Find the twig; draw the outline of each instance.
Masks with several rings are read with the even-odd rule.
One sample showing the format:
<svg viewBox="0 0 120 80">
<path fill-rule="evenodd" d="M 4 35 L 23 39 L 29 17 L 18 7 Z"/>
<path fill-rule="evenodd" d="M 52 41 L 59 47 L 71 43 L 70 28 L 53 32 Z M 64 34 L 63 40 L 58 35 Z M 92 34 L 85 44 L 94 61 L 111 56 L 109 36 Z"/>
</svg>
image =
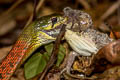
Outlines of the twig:
<svg viewBox="0 0 120 80">
<path fill-rule="evenodd" d="M 90 6 L 86 0 L 77 0 L 86 10 L 90 10 Z"/>
<path fill-rule="evenodd" d="M 46 66 L 46 67 L 43 72 L 42 75 L 41 75 L 39 80 L 43 80 L 45 75 L 47 72 L 53 65 L 57 58 L 57 55 L 59 50 L 60 42 L 65 33 L 65 29 L 66 25 L 63 24 L 59 34 L 57 38 L 53 47 L 52 54 L 49 61 Z"/>
<path fill-rule="evenodd" d="M 119 5 L 118 10 L 118 25 L 120 25 L 120 5 Z M 119 1 L 120 4 L 120 0 Z"/>
<path fill-rule="evenodd" d="M 17 0 L 10 8 L 3 13 L 4 14 L 8 14 L 9 13 L 16 8 L 19 4 L 23 2 L 25 0 Z"/>
<path fill-rule="evenodd" d="M 120 1 L 119 0 L 113 4 L 101 17 L 100 20 L 104 21 L 102 20 L 104 20 L 114 12 L 120 5 Z"/>
<path fill-rule="evenodd" d="M 36 7 L 33 8 L 36 8 L 30 16 L 30 17 L 25 26 L 27 26 L 32 22 L 34 14 L 35 15 L 37 15 L 33 13 L 37 13 L 41 7 L 44 2 L 44 0 L 39 0 L 39 1 Z"/>
<path fill-rule="evenodd" d="M 36 11 L 37 13 L 43 4 L 45 0 L 40 0 L 40 1 L 37 6 L 36 9 Z"/>
<path fill-rule="evenodd" d="M 39 0 L 34 0 L 34 4 L 33 15 L 32 21 L 34 21 L 35 20 L 37 16 L 36 15 L 36 9 L 38 1 Z"/>
</svg>

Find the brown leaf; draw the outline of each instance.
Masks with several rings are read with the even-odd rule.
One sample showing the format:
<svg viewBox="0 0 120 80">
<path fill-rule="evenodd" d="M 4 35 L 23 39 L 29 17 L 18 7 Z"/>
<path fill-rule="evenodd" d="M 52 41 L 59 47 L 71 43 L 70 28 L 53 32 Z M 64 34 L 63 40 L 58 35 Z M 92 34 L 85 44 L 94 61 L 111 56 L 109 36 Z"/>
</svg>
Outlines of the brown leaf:
<svg viewBox="0 0 120 80">
<path fill-rule="evenodd" d="M 114 38 L 120 39 L 120 32 L 113 32 L 115 33 L 111 32 L 110 35 L 110 37 L 116 39 Z"/>
<path fill-rule="evenodd" d="M 97 59 L 104 58 L 113 64 L 120 64 L 120 40 L 116 40 L 118 41 L 114 41 L 109 44 L 105 46 L 101 49 L 99 51 L 97 54 Z"/>
</svg>

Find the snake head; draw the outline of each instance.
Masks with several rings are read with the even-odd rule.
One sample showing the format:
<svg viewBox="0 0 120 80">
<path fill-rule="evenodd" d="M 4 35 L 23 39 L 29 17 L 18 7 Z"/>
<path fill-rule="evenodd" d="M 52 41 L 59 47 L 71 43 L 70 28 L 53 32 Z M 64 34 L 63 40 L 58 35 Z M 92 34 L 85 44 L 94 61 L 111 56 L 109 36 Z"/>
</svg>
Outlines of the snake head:
<svg viewBox="0 0 120 80">
<path fill-rule="evenodd" d="M 53 15 L 49 15 L 44 17 L 39 18 L 36 22 L 35 26 L 34 30 L 35 28 L 34 32 L 39 34 L 40 32 L 44 32 L 42 33 L 49 35 L 47 36 L 56 37 L 58 35 L 62 26 L 62 24 L 66 23 L 67 19 L 67 18 L 59 14 L 51 14 Z"/>
</svg>

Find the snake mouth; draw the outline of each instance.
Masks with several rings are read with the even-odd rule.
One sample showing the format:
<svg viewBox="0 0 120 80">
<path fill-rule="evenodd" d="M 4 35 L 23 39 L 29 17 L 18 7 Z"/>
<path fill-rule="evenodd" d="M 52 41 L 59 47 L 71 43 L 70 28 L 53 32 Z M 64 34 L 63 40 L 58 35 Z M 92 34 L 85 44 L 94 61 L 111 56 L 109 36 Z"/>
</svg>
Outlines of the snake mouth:
<svg viewBox="0 0 120 80">
<path fill-rule="evenodd" d="M 47 30 L 43 30 L 41 31 L 52 37 L 56 38 L 57 37 L 59 33 L 61 28 L 62 28 L 62 24 L 53 29 Z"/>
</svg>

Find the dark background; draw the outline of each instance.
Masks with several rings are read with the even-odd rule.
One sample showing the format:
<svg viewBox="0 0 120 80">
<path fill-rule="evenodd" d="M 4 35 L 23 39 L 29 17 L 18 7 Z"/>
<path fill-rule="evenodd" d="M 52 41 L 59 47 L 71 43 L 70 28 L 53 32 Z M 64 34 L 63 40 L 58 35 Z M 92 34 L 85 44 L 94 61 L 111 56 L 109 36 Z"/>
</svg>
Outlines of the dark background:
<svg viewBox="0 0 120 80">
<path fill-rule="evenodd" d="M 82 10 L 90 14 L 93 20 L 93 26 L 94 28 L 106 33 L 108 33 L 109 36 L 111 31 L 109 28 L 109 26 L 111 26 L 113 31 L 118 32 L 120 31 L 120 0 L 37 0 L 37 17 L 39 17 L 50 14 L 57 12 L 58 13 L 62 13 L 64 8 L 69 6 L 70 7 L 74 9 Z M 5 57 L 12 47 L 13 43 L 14 44 L 22 30 L 27 23 L 29 23 L 30 22 L 28 21 L 32 19 L 30 17 L 32 16 L 34 8 L 34 4 L 35 4 L 34 0 L 0 0 L 0 61 Z M 21 78 L 20 80 L 22 80 Z"/>
</svg>

